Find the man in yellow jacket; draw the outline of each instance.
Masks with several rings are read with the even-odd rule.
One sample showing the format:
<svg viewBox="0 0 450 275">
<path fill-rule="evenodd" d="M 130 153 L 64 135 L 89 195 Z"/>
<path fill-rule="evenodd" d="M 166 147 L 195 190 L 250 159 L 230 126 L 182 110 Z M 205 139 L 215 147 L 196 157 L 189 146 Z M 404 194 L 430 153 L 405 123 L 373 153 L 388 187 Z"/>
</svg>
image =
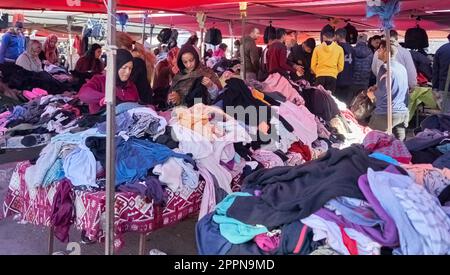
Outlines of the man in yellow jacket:
<svg viewBox="0 0 450 275">
<path fill-rule="evenodd" d="M 324 42 L 320 45 L 314 49 L 311 64 L 311 68 L 312 72 L 316 75 L 316 85 L 322 85 L 325 89 L 329 90 L 334 93 L 336 90 L 336 83 L 338 74 L 343 71 L 344 67 L 344 52 L 343 48 L 333 41 L 334 39 L 334 32 L 329 31 L 323 34 Z"/>
</svg>

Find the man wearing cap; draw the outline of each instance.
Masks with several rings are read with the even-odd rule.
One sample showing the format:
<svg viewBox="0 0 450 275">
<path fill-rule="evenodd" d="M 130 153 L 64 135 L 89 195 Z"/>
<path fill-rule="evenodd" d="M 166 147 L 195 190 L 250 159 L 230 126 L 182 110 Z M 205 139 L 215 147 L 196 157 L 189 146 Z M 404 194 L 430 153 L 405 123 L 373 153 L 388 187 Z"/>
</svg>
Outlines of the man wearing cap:
<svg viewBox="0 0 450 275">
<path fill-rule="evenodd" d="M 357 43 L 354 48 L 354 61 L 353 84 L 353 89 L 352 87 L 353 94 L 352 99 L 359 93 L 364 90 L 368 90 L 370 80 L 372 63 L 373 59 L 373 52 L 368 45 L 368 36 L 365 34 L 360 34 L 358 37 Z"/>
<path fill-rule="evenodd" d="M 0 48 L 0 64 L 7 62 L 15 62 L 18 57 L 25 51 L 25 38 L 23 34 L 23 23 L 19 21 L 15 23 L 14 28 L 12 28 L 2 36 Z"/>
</svg>

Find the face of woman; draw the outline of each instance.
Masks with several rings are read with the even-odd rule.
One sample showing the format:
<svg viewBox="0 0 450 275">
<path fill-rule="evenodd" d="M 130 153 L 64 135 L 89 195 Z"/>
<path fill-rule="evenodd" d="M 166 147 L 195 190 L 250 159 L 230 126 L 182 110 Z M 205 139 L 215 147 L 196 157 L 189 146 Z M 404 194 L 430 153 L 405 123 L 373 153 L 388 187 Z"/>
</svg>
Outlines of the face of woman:
<svg viewBox="0 0 450 275">
<path fill-rule="evenodd" d="M 119 69 L 118 73 L 120 80 L 124 82 L 128 80 L 131 74 L 133 67 L 133 62 L 131 61 L 125 64 Z"/>
<path fill-rule="evenodd" d="M 57 39 L 51 39 L 49 42 L 49 46 L 51 47 L 55 47 L 57 42 Z"/>
<path fill-rule="evenodd" d="M 42 48 L 40 44 L 38 43 L 36 43 L 31 46 L 31 55 L 34 57 L 38 56 L 42 50 Z"/>
<path fill-rule="evenodd" d="M 96 49 L 95 54 L 95 58 L 98 59 L 100 58 L 102 53 L 102 49 L 100 48 L 98 49 Z"/>
<path fill-rule="evenodd" d="M 182 57 L 182 61 L 188 72 L 192 72 L 195 69 L 196 65 L 196 61 L 193 54 L 191 53 L 184 53 Z"/>
</svg>

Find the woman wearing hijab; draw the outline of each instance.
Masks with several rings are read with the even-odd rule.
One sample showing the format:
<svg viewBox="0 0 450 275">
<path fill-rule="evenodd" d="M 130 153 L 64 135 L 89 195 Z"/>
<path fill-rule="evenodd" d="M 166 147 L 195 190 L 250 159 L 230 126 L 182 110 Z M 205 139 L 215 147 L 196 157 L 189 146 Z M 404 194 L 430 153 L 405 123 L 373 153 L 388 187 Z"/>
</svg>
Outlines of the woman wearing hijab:
<svg viewBox="0 0 450 275">
<path fill-rule="evenodd" d="M 42 63 L 40 59 L 39 58 L 39 54 L 42 50 L 42 46 L 40 42 L 37 40 L 30 40 L 28 44 L 27 50 L 18 57 L 16 61 L 16 65 L 20 66 L 26 70 L 36 72 L 40 72 L 43 70 L 42 67 Z"/>
<path fill-rule="evenodd" d="M 140 101 L 143 103 L 148 104 L 152 103 L 153 92 L 151 88 L 151 83 L 153 82 L 153 78 L 156 60 L 156 57 L 150 51 L 146 50 L 142 44 L 134 41 L 132 37 L 126 33 L 118 32 L 117 35 L 117 46 L 120 48 L 125 49 L 131 52 L 133 56 L 133 69 L 131 77 L 131 81 L 136 85 L 139 95 Z"/>
<path fill-rule="evenodd" d="M 77 61 L 75 68 L 76 71 L 81 73 L 85 73 L 100 74 L 102 73 L 104 69 L 104 65 L 100 58 L 102 54 L 102 49 L 100 45 L 98 44 L 93 44 L 87 53 Z"/>
<path fill-rule="evenodd" d="M 179 52 L 178 57 L 177 64 L 180 71 L 175 76 L 172 81 L 172 83 L 168 97 L 168 103 L 172 105 L 186 105 L 186 97 L 191 92 L 195 85 L 200 79 L 200 83 L 207 89 L 209 99 L 214 100 L 218 95 L 218 93 L 222 88 L 219 78 L 213 71 L 200 63 L 200 58 L 195 48 L 191 45 L 184 45 Z"/>
<path fill-rule="evenodd" d="M 130 78 L 133 67 L 133 57 L 131 53 L 124 49 L 117 50 L 116 63 L 116 97 L 117 103 L 126 102 L 139 102 L 139 96 L 136 87 Z M 80 100 L 89 105 L 89 110 L 92 115 L 99 112 L 104 103 L 105 94 L 106 78 L 105 74 L 95 76 L 85 84 L 84 84 L 80 90 L 79 95 Z"/>
<path fill-rule="evenodd" d="M 44 43 L 44 47 L 43 50 L 40 55 L 39 54 L 40 59 L 44 61 L 44 64 L 47 63 L 55 65 L 58 63 L 58 55 L 57 45 L 58 39 L 56 35 L 52 34 L 47 37 L 47 38 Z"/>
</svg>

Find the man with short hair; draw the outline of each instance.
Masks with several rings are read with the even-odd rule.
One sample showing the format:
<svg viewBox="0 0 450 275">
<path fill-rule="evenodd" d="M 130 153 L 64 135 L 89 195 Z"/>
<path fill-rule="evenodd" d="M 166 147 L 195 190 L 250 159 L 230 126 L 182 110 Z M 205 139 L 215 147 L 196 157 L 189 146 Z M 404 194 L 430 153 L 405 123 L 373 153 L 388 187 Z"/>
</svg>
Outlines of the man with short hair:
<svg viewBox="0 0 450 275">
<path fill-rule="evenodd" d="M 445 112 L 450 112 L 450 98 L 449 91 L 445 91 L 445 86 L 449 75 L 450 59 L 450 34 L 449 37 L 449 43 L 446 44 L 440 47 L 435 54 L 434 58 L 433 69 L 433 75 L 432 79 L 433 87 L 432 85 L 434 91 L 438 91 L 440 97 L 438 101 L 441 106 L 441 109 Z M 446 106 L 442 106 L 442 103 L 446 103 Z M 442 97 L 444 102 L 440 103 Z"/>
<path fill-rule="evenodd" d="M 354 52 L 353 47 L 346 41 L 347 31 L 342 28 L 337 30 L 336 31 L 336 40 L 337 44 L 343 48 L 344 52 L 344 68 L 342 72 L 338 76 L 337 80 L 335 96 L 341 101 L 345 103 L 349 106 L 351 102 L 353 95 L 351 88 L 353 84 L 353 79 L 354 57 Z"/>
<path fill-rule="evenodd" d="M 286 45 L 285 46 L 287 34 L 285 29 L 277 29 L 276 40 L 270 46 L 267 54 L 268 58 L 268 64 L 269 74 L 278 73 L 288 78 L 288 72 L 292 72 L 302 76 L 303 73 L 303 69 L 301 66 L 297 65 L 292 66 L 288 64 L 287 57 L 287 50 Z"/>
<path fill-rule="evenodd" d="M 250 79 L 257 80 L 257 74 L 259 70 L 260 66 L 260 57 L 258 48 L 256 42 L 260 36 L 260 30 L 257 28 L 252 28 L 248 35 L 243 38 L 244 56 L 245 62 L 246 80 L 252 80 Z"/>
<path fill-rule="evenodd" d="M 304 71 L 304 75 L 301 77 L 311 83 L 315 82 L 314 81 L 314 77 L 311 71 L 311 64 L 312 54 L 316 46 L 316 42 L 314 38 L 309 38 L 300 45 L 296 43 L 294 45 L 291 49 L 290 53 L 288 57 L 288 61 L 292 64 L 296 64 L 303 67 Z M 291 73 L 291 77 L 293 80 L 297 80 L 301 78 L 297 74 Z"/>
<path fill-rule="evenodd" d="M 344 67 L 344 49 L 334 42 L 334 34 L 331 30 L 330 31 L 324 32 L 322 36 L 324 41 L 321 45 L 317 46 L 314 50 L 311 63 L 311 68 L 316 77 L 316 85 L 322 85 L 326 89 L 334 93 L 336 90 L 337 77 L 339 73 L 343 71 Z"/>
<path fill-rule="evenodd" d="M 395 30 L 391 30 L 390 33 L 391 38 L 391 42 L 398 48 L 398 52 L 395 58 L 401 64 L 406 68 L 408 75 L 408 85 L 410 90 L 414 89 L 417 85 L 417 72 L 411 53 L 406 49 L 399 44 L 398 38 L 398 34 Z M 382 61 L 378 59 L 377 54 L 375 54 L 373 58 L 372 68 L 372 72 L 376 75 L 378 75 L 378 72 L 383 63 Z"/>
</svg>

